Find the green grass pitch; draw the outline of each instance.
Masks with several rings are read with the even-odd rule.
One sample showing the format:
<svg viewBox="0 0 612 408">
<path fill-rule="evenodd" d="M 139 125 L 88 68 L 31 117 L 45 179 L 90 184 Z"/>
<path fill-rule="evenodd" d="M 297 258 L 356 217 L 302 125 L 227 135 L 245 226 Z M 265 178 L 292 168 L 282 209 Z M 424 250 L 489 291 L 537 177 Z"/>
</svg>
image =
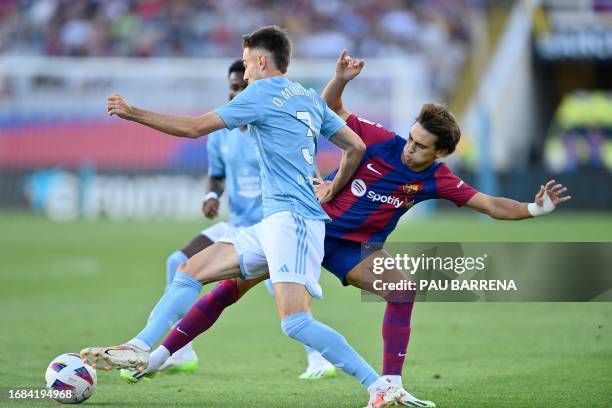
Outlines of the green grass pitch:
<svg viewBox="0 0 612 408">
<path fill-rule="evenodd" d="M 162 222 L 143 223 L 83 222 L 60 224 L 31 216 L 3 214 L 0 218 L 0 319 L 0 388 L 42 386 L 45 367 L 58 354 L 79 350 L 84 346 L 116 344 L 127 340 L 142 327 L 165 282 L 165 256 L 192 238 L 202 226 L 197 224 Z M 403 377 L 407 388 L 417 396 L 433 400 L 440 407 L 612 407 L 612 303 L 418 303 L 414 310 L 412 335 Z M 282 335 L 273 302 L 263 287 L 259 287 L 225 312 L 216 326 L 195 342 L 201 361 L 200 371 L 192 375 L 164 376 L 133 386 L 122 383 L 115 372 L 98 374 L 98 389 L 85 406 L 166 407 L 360 407 L 366 404 L 367 394 L 355 380 L 343 374 L 339 378 L 325 381 L 299 381 L 297 377 L 306 364 L 302 346 Z M 561 212 L 537 220 L 518 222 L 488 222 L 458 210 L 426 221 L 404 224 L 391 238 L 397 241 L 612 241 L 612 215 L 577 215 Z M 358 290 L 341 287 L 333 276 L 323 271 L 322 278 L 326 299 L 313 305 L 315 315 L 341 332 L 372 365 L 380 370 L 382 345 L 380 329 L 384 304 L 361 302 Z M 0 405 L 41 407 L 55 402 L 8 402 L 5 398 Z"/>
</svg>

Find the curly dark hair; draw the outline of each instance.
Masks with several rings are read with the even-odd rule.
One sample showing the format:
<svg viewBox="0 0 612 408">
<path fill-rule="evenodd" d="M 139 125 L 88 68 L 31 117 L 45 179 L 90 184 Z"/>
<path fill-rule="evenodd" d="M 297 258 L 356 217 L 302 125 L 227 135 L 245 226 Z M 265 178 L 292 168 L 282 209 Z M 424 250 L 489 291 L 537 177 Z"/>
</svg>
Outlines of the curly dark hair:
<svg viewBox="0 0 612 408">
<path fill-rule="evenodd" d="M 455 117 L 444 105 L 436 103 L 425 103 L 415 121 L 422 125 L 425 130 L 436 136 L 436 140 L 435 145 L 436 149 L 446 149 L 449 154 L 453 153 L 461 137 L 461 131 Z"/>
</svg>

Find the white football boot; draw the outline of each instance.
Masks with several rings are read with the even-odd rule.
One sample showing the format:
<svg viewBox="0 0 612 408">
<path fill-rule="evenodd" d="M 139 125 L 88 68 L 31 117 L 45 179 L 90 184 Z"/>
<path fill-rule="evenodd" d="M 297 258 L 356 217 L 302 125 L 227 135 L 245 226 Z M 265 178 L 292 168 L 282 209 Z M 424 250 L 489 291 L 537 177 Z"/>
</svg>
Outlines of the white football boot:
<svg viewBox="0 0 612 408">
<path fill-rule="evenodd" d="M 94 367 L 103 369 L 107 371 L 112 368 L 122 368 L 133 369 L 137 371 L 143 371 L 147 366 L 148 362 L 149 352 L 131 344 L 122 344 L 117 346 L 103 347 L 94 347 L 84 348 L 80 353 L 81 357 L 91 363 Z"/>
</svg>

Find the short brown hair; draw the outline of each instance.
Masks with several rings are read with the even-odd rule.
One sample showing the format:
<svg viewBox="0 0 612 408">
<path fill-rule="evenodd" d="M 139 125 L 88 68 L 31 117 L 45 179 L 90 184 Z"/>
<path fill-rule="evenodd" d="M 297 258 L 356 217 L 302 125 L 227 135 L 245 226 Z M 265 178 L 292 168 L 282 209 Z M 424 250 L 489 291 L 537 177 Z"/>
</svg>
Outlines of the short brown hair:
<svg viewBox="0 0 612 408">
<path fill-rule="evenodd" d="M 275 25 L 263 27 L 251 33 L 243 36 L 243 48 L 260 48 L 264 49 L 272 54 L 276 66 L 282 73 L 286 72 L 289 65 L 291 54 L 291 43 L 288 36 L 288 32 L 284 28 Z"/>
<path fill-rule="evenodd" d="M 449 154 L 453 153 L 461 137 L 461 131 L 455 117 L 444 105 L 436 103 L 426 103 L 423 106 L 416 120 L 426 130 L 430 133 L 436 136 L 436 140 L 435 145 L 436 149 L 446 149 Z"/>
</svg>

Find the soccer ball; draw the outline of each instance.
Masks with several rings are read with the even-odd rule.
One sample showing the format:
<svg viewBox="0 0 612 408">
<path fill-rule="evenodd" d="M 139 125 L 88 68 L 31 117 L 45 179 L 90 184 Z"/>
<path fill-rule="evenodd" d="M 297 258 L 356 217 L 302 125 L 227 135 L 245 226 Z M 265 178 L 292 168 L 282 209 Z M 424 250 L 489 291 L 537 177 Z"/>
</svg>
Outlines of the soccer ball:
<svg viewBox="0 0 612 408">
<path fill-rule="evenodd" d="M 61 403 L 71 404 L 85 401 L 92 395 L 95 389 L 97 381 L 96 370 L 85 361 L 81 359 L 79 355 L 75 353 L 69 353 L 60 355 L 52 360 L 47 369 L 45 375 L 46 386 L 49 390 L 62 391 L 68 391 L 65 396 L 59 393 L 55 400 Z"/>
</svg>

